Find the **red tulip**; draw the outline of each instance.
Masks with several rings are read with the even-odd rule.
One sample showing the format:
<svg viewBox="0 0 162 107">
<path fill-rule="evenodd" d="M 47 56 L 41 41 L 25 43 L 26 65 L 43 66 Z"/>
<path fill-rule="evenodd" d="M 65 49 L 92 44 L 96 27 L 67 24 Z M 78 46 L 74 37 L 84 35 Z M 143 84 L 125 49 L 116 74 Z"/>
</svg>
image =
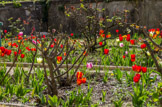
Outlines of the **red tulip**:
<svg viewBox="0 0 162 107">
<path fill-rule="evenodd" d="M 21 50 L 19 50 L 18 54 L 22 53 L 21 52 Z"/>
<path fill-rule="evenodd" d="M 7 30 L 4 30 L 4 33 L 7 33 Z"/>
<path fill-rule="evenodd" d="M 119 31 L 120 30 L 116 29 L 116 33 L 119 33 Z"/>
<path fill-rule="evenodd" d="M 108 54 L 109 53 L 109 49 L 104 49 L 104 54 Z"/>
<path fill-rule="evenodd" d="M 124 54 L 123 56 L 124 60 L 126 57 Z"/>
<path fill-rule="evenodd" d="M 4 47 L 0 47 L 0 49 L 2 52 L 2 54 L 5 50 L 5 48 Z"/>
<path fill-rule="evenodd" d="M 147 72 L 147 67 L 142 67 L 142 72 L 145 73 Z"/>
<path fill-rule="evenodd" d="M 136 74 L 133 79 L 134 82 L 137 83 L 139 82 L 140 78 L 140 74 L 136 75 L 138 74 Z"/>
<path fill-rule="evenodd" d="M 130 34 L 127 34 L 127 37 L 130 37 Z"/>
<path fill-rule="evenodd" d="M 20 36 L 19 35 L 18 40 L 24 39 Z"/>
<path fill-rule="evenodd" d="M 28 47 L 25 48 L 29 51 L 30 51 L 30 48 Z"/>
<path fill-rule="evenodd" d="M 131 57 L 131 59 L 135 59 L 135 54 L 132 54 Z"/>
<path fill-rule="evenodd" d="M 135 40 L 130 40 L 130 42 L 133 46 L 135 44 Z"/>
<path fill-rule="evenodd" d="M 142 44 L 141 46 L 141 50 L 142 49 L 146 48 L 146 44 Z"/>
<path fill-rule="evenodd" d="M 126 40 L 129 41 L 130 41 L 130 36 L 127 36 Z"/>
<path fill-rule="evenodd" d="M 3 53 L 1 53 L 1 55 L 3 58 L 5 54 Z"/>
<path fill-rule="evenodd" d="M 136 67 L 137 65 L 136 64 L 132 66 L 132 70 L 135 71 L 136 71 Z"/>
<path fill-rule="evenodd" d="M 119 37 L 122 37 L 122 34 L 119 34 Z"/>
<path fill-rule="evenodd" d="M 37 37 L 33 36 L 32 39 L 35 39 Z"/>
<path fill-rule="evenodd" d="M 141 77 L 141 75 L 137 73 L 135 76 L 140 77 Z"/>
<path fill-rule="evenodd" d="M 36 51 L 36 48 L 31 48 L 31 51 Z"/>
<path fill-rule="evenodd" d="M 131 57 L 131 61 L 134 62 L 135 60 L 135 54 L 132 54 Z"/>
<path fill-rule="evenodd" d="M 8 50 L 9 49 L 5 49 L 4 54 L 7 54 Z"/>
<path fill-rule="evenodd" d="M 119 40 L 122 41 L 123 39 L 123 37 L 119 37 Z"/>
<path fill-rule="evenodd" d="M 57 60 L 60 62 L 62 60 L 62 56 L 57 56 Z"/>
<path fill-rule="evenodd" d="M 160 29 L 158 28 L 155 30 L 160 31 Z"/>
<path fill-rule="evenodd" d="M 23 54 L 21 54 L 21 58 L 24 58 L 26 56 Z"/>
<path fill-rule="evenodd" d="M 54 46 L 54 44 L 51 44 L 50 47 L 53 48 Z"/>
<path fill-rule="evenodd" d="M 16 50 L 14 53 L 15 57 L 17 54 Z"/>
<path fill-rule="evenodd" d="M 44 35 L 41 37 L 45 39 L 47 37 Z"/>
<path fill-rule="evenodd" d="M 11 56 L 11 52 L 13 51 L 9 50 L 7 52 L 8 57 L 10 54 Z"/>
<path fill-rule="evenodd" d="M 57 41 L 55 37 L 54 41 L 56 42 Z"/>
<path fill-rule="evenodd" d="M 62 43 L 60 47 L 63 48 L 63 47 Z"/>
<path fill-rule="evenodd" d="M 141 66 L 136 66 L 136 70 L 137 72 L 141 72 L 142 69 Z"/>
<path fill-rule="evenodd" d="M 73 36 L 75 34 L 72 33 L 69 35 Z"/>
<path fill-rule="evenodd" d="M 132 62 L 136 61 L 134 60 L 136 59 L 131 59 Z"/>
<path fill-rule="evenodd" d="M 99 42 L 99 45 L 102 46 L 102 42 Z"/>
</svg>

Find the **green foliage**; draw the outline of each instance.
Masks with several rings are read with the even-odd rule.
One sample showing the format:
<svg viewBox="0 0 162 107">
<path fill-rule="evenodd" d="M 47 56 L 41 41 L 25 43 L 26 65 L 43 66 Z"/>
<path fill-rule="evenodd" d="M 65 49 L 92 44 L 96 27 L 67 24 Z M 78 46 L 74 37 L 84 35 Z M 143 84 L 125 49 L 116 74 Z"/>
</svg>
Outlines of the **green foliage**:
<svg viewBox="0 0 162 107">
<path fill-rule="evenodd" d="M 10 25 L 8 27 L 10 28 L 10 32 L 8 32 L 6 36 L 9 38 L 9 37 L 13 37 L 17 35 L 20 31 L 24 31 L 25 29 L 23 26 L 21 19 L 19 17 L 18 19 L 14 21 L 13 17 L 12 17 L 8 19 Z"/>
<path fill-rule="evenodd" d="M 29 91 L 32 91 L 29 89 L 25 88 L 23 83 L 16 85 L 15 88 L 15 93 L 18 98 L 25 96 Z"/>
<path fill-rule="evenodd" d="M 35 94 L 38 95 L 46 88 L 47 87 L 42 85 L 44 81 L 44 76 L 41 77 L 41 79 L 37 80 L 35 76 L 34 77 L 32 80 L 32 88 L 33 86 L 32 94 L 32 98 Z M 40 74 L 41 76 L 41 73 Z"/>
<path fill-rule="evenodd" d="M 107 83 L 108 79 L 108 72 L 109 71 L 105 72 L 105 74 L 103 78 L 103 82 L 106 83 Z"/>
<path fill-rule="evenodd" d="M 137 83 L 136 82 L 136 87 L 132 85 L 133 89 L 133 93 L 134 91 L 133 95 L 131 92 L 130 94 L 132 97 L 132 103 L 134 107 L 143 107 L 144 102 L 145 102 L 148 97 L 146 92 L 147 92 L 143 87 L 143 86 Z"/>
<path fill-rule="evenodd" d="M 13 1 L 13 6 L 16 8 L 18 8 L 22 6 L 20 2 Z"/>
<path fill-rule="evenodd" d="M 0 101 L 1 101 L 5 98 L 6 94 L 4 88 L 0 87 Z"/>
<path fill-rule="evenodd" d="M 103 91 L 102 89 L 102 102 L 105 102 L 106 92 L 107 91 Z"/>
<path fill-rule="evenodd" d="M 47 102 L 46 96 L 42 94 L 38 94 L 40 95 L 36 95 L 41 102 L 40 103 L 40 104 L 45 105 Z M 51 103 L 51 102 L 50 101 L 50 103 Z M 51 106 L 52 106 L 52 105 L 51 104 Z"/>
<path fill-rule="evenodd" d="M 135 74 L 135 73 L 136 72 L 132 71 L 128 73 L 126 70 L 126 81 L 129 87 L 133 82 L 133 78 Z"/>
<path fill-rule="evenodd" d="M 154 90 L 152 94 L 151 92 L 153 102 L 157 102 L 160 103 L 161 100 L 162 102 L 162 96 L 161 98 L 162 93 L 161 89 L 162 85 L 162 82 L 159 82 L 158 85 L 159 86 L 154 88 L 156 88 L 155 92 Z M 159 105 L 160 105 L 161 104 L 159 104 Z"/>
<path fill-rule="evenodd" d="M 115 69 L 113 72 L 116 79 L 121 83 L 122 83 L 123 72 L 119 69 Z"/>
<path fill-rule="evenodd" d="M 88 92 L 85 94 L 80 88 L 76 91 L 72 91 L 70 94 L 69 98 L 67 102 L 67 104 L 71 106 L 72 105 L 81 105 L 85 106 L 89 104 L 91 100 L 91 96 L 92 94 L 93 88 L 90 88 L 89 84 L 88 87 Z"/>
<path fill-rule="evenodd" d="M 61 101 L 61 99 L 60 101 L 56 95 L 55 94 L 52 98 L 50 95 L 48 96 L 49 98 L 48 102 L 50 106 L 54 107 L 58 107 L 60 105 Z"/>
<path fill-rule="evenodd" d="M 115 106 L 116 107 L 122 107 L 123 102 L 121 97 L 119 100 L 113 101 L 113 102 Z"/>
</svg>

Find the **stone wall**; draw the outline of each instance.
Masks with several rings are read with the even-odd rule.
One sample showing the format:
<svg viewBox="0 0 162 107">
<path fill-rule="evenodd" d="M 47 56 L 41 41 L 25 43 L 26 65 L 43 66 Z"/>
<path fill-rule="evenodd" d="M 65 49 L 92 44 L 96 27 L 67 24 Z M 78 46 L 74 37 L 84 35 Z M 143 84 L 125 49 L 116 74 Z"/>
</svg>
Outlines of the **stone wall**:
<svg viewBox="0 0 162 107">
<path fill-rule="evenodd" d="M 139 10 L 139 15 L 140 20 L 139 25 L 147 26 L 149 28 L 162 28 L 162 26 L 160 26 L 160 22 L 162 25 L 162 0 L 143 0 L 143 1 L 136 4 L 135 2 L 131 2 L 127 0 L 111 0 L 111 2 L 106 3 L 101 1 L 99 7 L 101 8 L 105 8 L 107 15 L 111 17 L 114 13 L 118 11 L 122 11 L 126 9 L 130 11 L 129 20 L 127 21 L 131 22 L 135 22 L 137 19 L 137 14 L 135 10 L 135 8 L 138 8 Z M 73 20 L 67 20 L 65 16 L 62 11 L 58 11 L 57 9 L 62 6 L 64 5 L 68 7 L 71 5 L 72 5 L 76 7 L 80 6 L 79 5 L 78 3 L 71 3 L 73 4 L 65 3 L 57 3 L 53 2 L 49 10 L 49 26 L 51 26 L 51 28 L 59 28 L 59 25 L 62 24 L 63 26 L 64 31 L 73 32 L 75 32 L 75 22 L 74 24 Z M 92 5 L 95 5 L 95 3 L 92 3 Z"/>
<path fill-rule="evenodd" d="M 100 8 L 105 8 L 106 10 L 106 12 L 110 17 L 113 16 L 114 12 L 118 11 L 122 11 L 125 9 L 126 9 L 130 10 L 130 14 L 129 19 L 128 21 L 133 22 L 137 19 L 137 15 L 135 11 L 135 7 L 139 9 L 140 19 L 141 19 L 139 23 L 141 25 L 145 25 L 149 27 L 147 28 L 154 28 L 161 27 L 160 24 L 161 22 L 162 24 L 162 0 L 144 0 L 136 5 L 133 3 L 127 0 L 111 0 L 111 1 L 107 3 L 103 2 L 100 2 Z M 22 7 L 16 8 L 14 8 L 13 4 L 8 4 L 4 7 L 5 6 L 0 5 L 0 21 L 4 22 L 4 24 L 3 28 L 7 28 L 9 24 L 7 20 L 11 17 L 12 17 L 15 19 L 20 17 L 23 20 L 25 20 L 31 16 L 35 21 L 36 23 L 36 29 L 38 29 L 40 19 L 42 19 L 44 15 L 43 12 L 44 7 L 43 6 L 41 3 L 37 3 L 35 4 L 36 8 L 36 11 L 33 4 L 33 2 L 25 2 L 20 4 L 22 4 Z M 52 28 L 56 28 L 56 29 L 60 28 L 60 24 L 61 25 L 63 26 L 61 27 L 63 31 L 72 32 L 77 32 L 75 28 L 75 22 L 72 20 L 67 19 L 62 10 L 62 9 L 65 5 L 68 6 L 72 5 L 77 7 L 78 5 L 79 7 L 79 0 L 72 0 L 74 1 L 68 0 L 53 0 L 50 5 L 50 7 L 48 11 L 48 23 L 44 23 L 43 26 L 43 31 L 46 31 L 48 25 L 52 30 Z M 27 27 L 26 28 L 26 33 L 30 33 L 32 24 L 31 24 Z M 95 5 L 94 4 L 93 0 L 91 0 L 93 5 Z"/>
<path fill-rule="evenodd" d="M 39 21 L 42 17 L 42 5 L 38 3 L 35 4 L 37 5 L 33 5 L 33 2 L 22 2 L 21 5 L 23 6 L 16 8 L 15 8 L 13 4 L 6 4 L 5 6 L 1 5 L 0 6 L 0 22 L 1 20 L 4 24 L 2 28 L 4 29 L 8 29 L 9 30 L 8 26 L 10 25 L 8 19 L 12 17 L 13 17 L 13 21 L 14 21 L 19 18 L 22 20 L 22 24 L 24 19 L 25 20 L 27 21 L 31 16 L 31 19 L 34 19 L 34 22 L 38 23 Z M 25 33 L 29 34 L 31 31 L 32 27 L 32 23 L 31 23 L 27 26 L 25 26 Z M 38 29 L 38 24 L 36 24 L 36 28 Z"/>
</svg>

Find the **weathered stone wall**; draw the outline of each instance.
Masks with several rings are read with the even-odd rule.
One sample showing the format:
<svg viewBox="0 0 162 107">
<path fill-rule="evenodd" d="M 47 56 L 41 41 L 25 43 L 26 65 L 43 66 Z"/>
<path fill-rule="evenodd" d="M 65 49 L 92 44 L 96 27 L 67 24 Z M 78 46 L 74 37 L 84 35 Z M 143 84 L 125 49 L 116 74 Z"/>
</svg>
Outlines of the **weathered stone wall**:
<svg viewBox="0 0 162 107">
<path fill-rule="evenodd" d="M 0 22 L 1 20 L 4 24 L 2 28 L 4 29 L 8 29 L 9 31 L 8 25 L 9 27 L 9 23 L 8 19 L 12 17 L 13 17 L 13 21 L 14 21 L 19 18 L 22 20 L 22 24 L 24 19 L 25 20 L 26 20 L 30 18 L 30 16 L 32 20 L 33 18 L 35 22 L 38 23 L 39 17 L 41 20 L 42 16 L 42 6 L 38 3 L 37 2 L 34 8 L 33 2 L 22 2 L 21 4 L 22 6 L 18 8 L 15 8 L 13 4 L 6 4 L 5 6 L 1 5 L 0 6 Z M 25 26 L 25 33 L 28 33 L 28 35 L 31 31 L 32 27 L 32 23 L 31 23 L 27 26 Z M 36 24 L 36 28 L 38 28 L 38 24 Z"/>
<path fill-rule="evenodd" d="M 162 25 L 162 0 L 144 0 L 141 2 L 137 3 L 128 1 L 129 0 L 112 0 L 112 1 L 107 3 L 103 2 L 100 3 L 99 7 L 101 8 L 105 8 L 106 10 L 107 15 L 111 17 L 114 13 L 118 11 L 122 11 L 126 9 L 130 11 L 129 20 L 127 21 L 131 22 L 135 22 L 137 19 L 137 14 L 135 10 L 135 8 L 138 8 L 139 10 L 139 19 L 140 17 L 139 25 L 147 26 L 149 28 L 153 28 L 162 27 L 161 25 L 160 27 L 160 22 Z M 62 11 L 56 10 L 60 7 L 64 5 L 67 6 L 72 5 L 76 7 L 80 6 L 79 5 L 78 3 L 68 4 L 70 3 L 61 3 L 57 4 L 54 2 L 53 2 L 49 10 L 49 25 L 53 28 L 59 28 L 59 25 L 62 24 L 65 31 L 71 32 L 75 32 L 75 25 L 73 22 L 73 20 L 67 20 L 65 17 L 65 16 Z M 92 3 L 92 5 L 95 5 L 95 3 Z"/>
<path fill-rule="evenodd" d="M 139 9 L 140 19 L 141 19 L 139 23 L 141 25 L 145 25 L 149 28 L 154 28 L 161 27 L 160 24 L 161 22 L 162 24 L 162 0 L 144 0 L 136 5 L 133 3 L 127 0 L 110 0 L 112 1 L 108 3 L 102 2 L 100 2 L 100 8 L 105 8 L 106 10 L 106 12 L 110 17 L 113 16 L 114 12 L 121 11 L 122 11 L 125 9 L 130 10 L 129 20 L 127 21 L 132 22 L 133 22 L 137 19 L 137 15 L 135 11 L 135 7 Z M 76 29 L 75 22 L 72 20 L 67 19 L 62 10 L 62 9 L 65 5 L 68 6 L 72 5 L 77 7 L 78 5 L 79 7 L 79 0 L 55 0 L 51 2 L 50 7 L 48 11 L 48 23 L 44 23 L 43 26 L 43 31 L 47 30 L 46 24 L 47 25 L 52 29 L 53 28 L 59 29 L 61 24 L 63 29 L 63 31 L 72 32 L 77 32 Z M 19 16 L 22 20 L 25 20 L 31 16 L 35 21 L 36 23 L 36 29 L 40 28 L 38 27 L 39 23 L 38 23 L 41 18 L 43 18 L 43 8 L 41 3 L 36 3 L 36 12 L 33 4 L 33 2 L 24 2 L 26 3 L 21 3 L 22 5 L 22 7 L 16 8 L 14 8 L 13 4 L 7 4 L 4 8 L 1 4 L 0 7 L 0 21 L 4 22 L 4 24 L 3 28 L 7 28 L 9 24 L 7 20 L 11 17 L 15 18 L 16 20 Z M 26 28 L 26 33 L 30 33 L 32 24 L 31 24 L 27 27 Z M 93 0 L 91 0 L 93 5 L 95 5 L 94 4 Z M 30 12 L 29 10 L 30 8 Z"/>
</svg>

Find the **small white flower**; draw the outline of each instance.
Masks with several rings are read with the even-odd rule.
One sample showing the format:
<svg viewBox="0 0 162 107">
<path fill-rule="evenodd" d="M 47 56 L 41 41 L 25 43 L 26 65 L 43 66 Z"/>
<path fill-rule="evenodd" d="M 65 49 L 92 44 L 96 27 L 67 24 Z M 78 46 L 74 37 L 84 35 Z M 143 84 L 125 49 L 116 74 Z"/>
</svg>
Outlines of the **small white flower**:
<svg viewBox="0 0 162 107">
<path fill-rule="evenodd" d="M 151 37 L 153 36 L 154 32 L 151 31 L 149 34 Z"/>
<path fill-rule="evenodd" d="M 128 34 L 132 31 L 128 28 L 126 29 Z"/>
<path fill-rule="evenodd" d="M 148 56 L 150 56 L 150 52 L 148 51 L 146 52 Z"/>
<path fill-rule="evenodd" d="M 40 63 L 42 63 L 43 59 L 41 58 L 37 58 L 37 62 Z"/>
<path fill-rule="evenodd" d="M 119 42 L 119 39 L 116 39 L 116 42 Z"/>
</svg>

